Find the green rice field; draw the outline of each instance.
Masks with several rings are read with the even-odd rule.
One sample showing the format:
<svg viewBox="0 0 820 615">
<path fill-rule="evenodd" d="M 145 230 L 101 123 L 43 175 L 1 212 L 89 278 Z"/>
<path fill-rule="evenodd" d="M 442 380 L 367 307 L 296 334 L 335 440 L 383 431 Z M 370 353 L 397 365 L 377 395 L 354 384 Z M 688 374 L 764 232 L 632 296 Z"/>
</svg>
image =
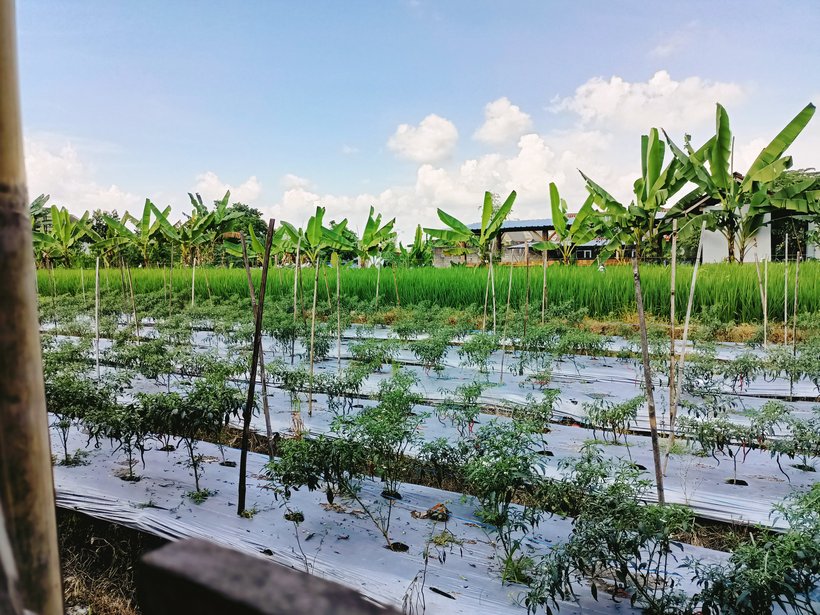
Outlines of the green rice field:
<svg viewBox="0 0 820 615">
<path fill-rule="evenodd" d="M 392 269 L 381 270 L 380 306 L 396 304 L 396 287 L 402 305 L 414 305 L 425 301 L 435 305 L 457 308 L 483 305 L 487 279 L 487 268 L 396 269 L 394 282 Z M 636 309 L 631 266 L 609 266 L 603 273 L 595 268 L 554 265 L 547 270 L 547 290 L 549 303 L 570 303 L 579 308 L 587 308 L 589 316 L 600 318 L 632 313 Z M 753 323 L 762 321 L 763 314 L 755 264 L 708 264 L 700 266 L 692 313 L 699 314 L 705 307 L 725 321 Z M 197 297 L 227 298 L 248 295 L 245 270 L 225 268 L 197 268 L 195 280 Z M 191 293 L 191 268 L 161 269 L 131 269 L 135 294 L 162 292 L 171 279 L 175 293 Z M 83 284 L 87 292 L 93 292 L 94 270 L 56 269 L 37 271 L 40 295 L 82 293 Z M 657 265 L 643 265 L 641 275 L 645 306 L 650 314 L 660 318 L 669 314 L 670 267 Z M 800 314 L 820 312 L 820 262 L 807 262 L 799 265 L 798 308 Z M 377 274 L 376 268 L 361 269 L 344 268 L 341 273 L 341 294 L 368 302 L 375 297 Z M 784 301 L 784 265 L 769 264 L 768 305 L 770 321 L 782 320 Z M 292 296 L 294 268 L 277 268 L 269 271 L 267 293 L 270 299 Z M 686 308 L 693 266 L 679 266 L 677 274 L 676 295 L 677 315 L 682 318 Z M 524 305 L 527 271 L 521 267 L 513 269 L 511 303 L 514 308 Z M 532 266 L 529 276 L 531 306 L 541 306 L 542 268 Z M 128 282 L 119 269 L 101 269 L 102 289 L 119 289 Z M 509 271 L 506 267 L 496 267 L 495 284 L 498 305 L 506 301 Z M 326 267 L 319 275 L 320 291 L 328 289 L 335 295 L 336 271 Z M 313 270 L 302 269 L 302 293 L 312 294 Z M 793 308 L 795 267 L 790 263 L 788 286 L 789 313 Z M 258 286 L 262 271 L 256 268 L 252 274 Z"/>
</svg>

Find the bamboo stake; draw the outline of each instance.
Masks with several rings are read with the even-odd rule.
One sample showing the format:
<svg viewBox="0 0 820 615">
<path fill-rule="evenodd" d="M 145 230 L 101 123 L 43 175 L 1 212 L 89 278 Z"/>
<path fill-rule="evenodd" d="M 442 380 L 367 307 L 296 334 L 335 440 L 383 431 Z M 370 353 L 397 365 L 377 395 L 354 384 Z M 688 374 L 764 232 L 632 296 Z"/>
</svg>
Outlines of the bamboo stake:
<svg viewBox="0 0 820 615">
<path fill-rule="evenodd" d="M 488 265 L 487 278 L 485 288 L 485 298 L 483 315 L 482 322 L 482 332 L 486 331 L 486 326 L 488 306 L 489 300 L 490 278 L 490 274 L 491 270 Z"/>
<path fill-rule="evenodd" d="M 510 309 L 513 267 L 510 265 L 509 270 L 508 289 L 504 322 L 502 337 L 502 352 L 499 383 L 503 383 L 504 365 L 504 361 L 507 347 L 506 340 L 508 322 Z"/>
<path fill-rule="evenodd" d="M 314 361 L 315 333 L 316 309 L 318 288 L 320 259 L 318 253 L 315 255 L 315 266 L 311 320 L 310 348 L 309 349 L 310 371 L 308 398 L 308 415 L 312 417 L 313 399 Z"/>
<path fill-rule="evenodd" d="M 95 288 L 95 354 L 96 372 L 97 380 L 100 381 L 100 341 L 99 318 L 100 296 L 100 282 L 99 263 L 100 259 L 98 255 L 96 259 Z"/>
<path fill-rule="evenodd" d="M 325 285 L 328 307 L 329 311 L 332 311 L 333 306 L 332 303 L 331 296 L 329 288 L 329 284 L 326 267 L 321 268 Z"/>
<path fill-rule="evenodd" d="M 632 261 L 634 283 L 641 341 L 643 370 L 646 393 L 655 475 L 658 505 L 665 505 L 665 498 L 663 480 L 663 469 L 661 465 L 657 426 L 656 411 L 650 368 L 650 363 L 645 315 L 640 280 L 639 266 L 637 256 L 633 256 Z"/>
<path fill-rule="evenodd" d="M 243 430 L 241 446 L 237 514 L 241 515 L 245 511 L 246 491 L 247 457 L 250 432 L 250 424 L 254 399 L 258 360 L 260 355 L 261 341 L 261 331 L 270 255 L 274 225 L 274 221 L 272 218 L 269 222 L 266 238 L 265 250 L 258 302 L 258 308 L 255 315 L 255 325 L 250 375 L 247 399 L 243 415 Z"/>
<path fill-rule="evenodd" d="M 137 316 L 134 291 L 131 273 L 130 272 L 130 266 L 126 267 L 131 299 L 133 314 L 135 330 L 135 336 L 137 347 L 140 343 L 139 322 Z"/>
<path fill-rule="evenodd" d="M 530 292 L 529 275 L 530 274 L 529 267 L 529 241 L 528 238 L 525 242 L 525 266 L 526 270 L 525 275 L 525 304 L 523 330 L 523 336 L 526 338 L 529 313 Z"/>
<path fill-rule="evenodd" d="M 333 254 L 334 265 L 336 269 L 336 274 L 337 278 L 336 283 L 337 330 L 337 371 L 341 372 L 341 323 L 340 300 L 340 283 L 341 279 L 340 268 L 340 259 L 337 253 L 335 251 Z"/>
<path fill-rule="evenodd" d="M 298 280 L 298 292 L 300 316 L 304 319 L 304 304 L 303 281 L 301 271 L 301 253 L 300 249 L 301 243 L 301 237 L 300 235 L 297 245 L 296 261 L 295 265 L 296 269 L 296 280 Z M 296 314 L 296 310 L 294 307 L 294 314 Z"/>
<path fill-rule="evenodd" d="M 396 268 L 395 264 L 392 264 L 392 272 L 396 299 L 397 307 L 401 307 L 400 299 L 397 281 L 397 275 Z"/>
<path fill-rule="evenodd" d="M 274 448 L 267 389 L 267 385 L 264 358 L 264 350 L 260 336 L 259 363 L 263 411 L 266 424 L 266 433 L 268 441 L 269 456 L 272 460 L 275 453 Z M 254 288 L 247 253 L 246 242 L 243 233 L 239 233 L 242 247 L 243 261 L 248 283 L 252 310 L 255 318 L 258 309 L 258 305 L 256 299 L 256 292 Z"/>
<path fill-rule="evenodd" d="M 793 355 L 796 355 L 797 331 L 798 309 L 799 272 L 799 267 L 801 259 L 801 252 L 798 250 L 795 261 L 795 276 L 794 295 L 793 312 L 792 316 L 793 320 L 792 337 L 792 345 Z"/>
<path fill-rule="evenodd" d="M 490 274 L 492 294 L 493 320 L 493 334 L 495 335 L 497 328 L 496 313 L 497 315 L 496 302 L 495 280 L 494 271 L 494 251 L 495 245 L 494 241 L 491 247 L 490 258 Z"/>
<path fill-rule="evenodd" d="M 376 291 L 375 302 L 376 309 L 378 310 L 380 295 L 379 297 L 380 291 L 380 284 L 381 262 L 381 257 L 378 253 L 377 271 Z"/>
<path fill-rule="evenodd" d="M 677 258 L 677 243 L 678 221 L 674 219 L 672 225 L 671 265 L 670 286 L 670 360 L 668 384 L 669 384 L 669 397 L 670 419 L 671 422 L 671 410 L 675 402 L 675 359 L 676 355 L 675 351 L 676 329 L 676 280 Z M 666 462 L 664 468 L 664 476 L 666 473 Z"/>
<path fill-rule="evenodd" d="M 764 349 L 767 348 L 767 302 L 760 270 L 759 262 L 757 252 L 755 258 L 756 273 L 757 277 L 763 315 L 763 341 L 762 345 Z"/>
<path fill-rule="evenodd" d="M 54 492 L 48 423 L 45 402 L 36 291 L 36 276 L 26 186 L 17 74 L 14 2 L 0 0 L 0 237 L 0 274 L 3 280 L 3 291 L 0 295 L 0 382 L 0 503 L 13 558 L 19 571 L 19 591 L 25 608 L 40 615 L 58 615 L 63 613 L 63 603 L 56 526 Z"/>
<path fill-rule="evenodd" d="M 704 233 L 706 226 L 705 221 L 702 225 L 697 252 L 692 274 L 682 337 L 682 344 L 680 358 L 678 363 L 674 401 L 670 406 L 670 422 L 669 426 L 670 434 L 669 442 L 664 463 L 664 473 L 665 475 L 668 464 L 670 453 L 676 439 L 675 425 L 677 410 L 677 405 L 681 395 L 682 375 L 685 363 L 691 314 L 692 312 L 697 275 L 701 259 L 703 248 Z"/>
<path fill-rule="evenodd" d="M 84 280 L 84 270 L 81 266 L 80 270 L 81 278 L 81 286 L 83 301 L 83 306 L 85 310 L 86 302 L 86 296 Z"/>
<path fill-rule="evenodd" d="M 768 324 L 768 290 L 769 286 L 768 282 L 769 278 L 768 271 L 768 265 L 769 261 L 767 258 L 764 262 L 764 302 L 766 307 L 764 313 L 764 341 L 768 340 L 767 336 Z"/>
<path fill-rule="evenodd" d="M 173 281 L 174 259 L 174 247 L 172 243 L 171 248 L 171 256 L 169 272 L 169 318 L 171 318 L 173 314 Z"/>
<path fill-rule="evenodd" d="M 195 284 L 196 262 L 196 257 L 195 253 L 192 257 L 192 271 L 191 294 L 191 307 L 194 307 L 195 301 Z"/>
<path fill-rule="evenodd" d="M 165 265 L 163 264 L 162 268 L 163 276 L 163 296 L 164 300 L 167 300 L 168 296 L 167 287 L 167 273 Z"/>
<path fill-rule="evenodd" d="M 784 346 L 788 344 L 788 270 L 789 240 L 788 234 L 786 234 L 785 241 L 784 279 Z"/>
<path fill-rule="evenodd" d="M 541 314 L 541 324 L 543 325 L 545 321 L 545 315 L 547 304 L 547 279 L 548 257 L 548 250 L 546 246 L 542 253 L 542 291 Z"/>
</svg>

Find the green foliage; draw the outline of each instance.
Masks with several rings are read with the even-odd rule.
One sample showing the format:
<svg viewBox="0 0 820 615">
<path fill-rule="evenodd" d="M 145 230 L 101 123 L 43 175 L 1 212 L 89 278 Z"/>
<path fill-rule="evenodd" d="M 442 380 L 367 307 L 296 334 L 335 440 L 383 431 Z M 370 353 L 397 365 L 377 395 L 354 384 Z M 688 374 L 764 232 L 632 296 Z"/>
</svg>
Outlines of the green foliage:
<svg viewBox="0 0 820 615">
<path fill-rule="evenodd" d="M 437 415 L 442 424 L 446 419 L 455 427 L 462 439 L 472 433 L 473 427 L 481 411 L 481 406 L 478 400 L 487 385 L 481 382 L 476 381 L 466 384 L 460 385 L 451 393 L 447 388 L 440 391 L 445 394 L 444 400 L 437 405 L 435 409 Z"/>
<path fill-rule="evenodd" d="M 674 541 L 674 535 L 692 530 L 694 518 L 690 509 L 675 505 L 658 506 L 641 504 L 640 498 L 649 487 L 649 482 L 641 479 L 636 469 L 604 459 L 599 449 L 588 448 L 571 468 L 566 492 L 575 496 L 573 530 L 566 542 L 555 547 L 537 563 L 525 602 L 531 613 L 542 607 L 550 614 L 559 609 L 558 599 L 577 600 L 578 576 L 589 578 L 591 595 L 597 600 L 599 583 L 604 582 L 615 595 L 630 595 L 631 604 L 643 606 L 644 612 L 658 615 L 685 612 L 686 597 L 676 586 L 676 580 L 669 572 L 670 557 L 680 545 Z"/>
<path fill-rule="evenodd" d="M 591 424 L 594 434 L 600 429 L 604 429 L 604 439 L 608 431 L 612 436 L 613 443 L 618 443 L 619 436 L 623 435 L 625 444 L 632 423 L 636 420 L 638 410 L 645 402 L 644 396 L 638 396 L 620 403 L 616 403 L 603 399 L 598 399 L 593 402 L 584 404 L 587 420 Z"/>
<path fill-rule="evenodd" d="M 493 353 L 498 347 L 498 337 L 490 333 L 475 333 L 466 340 L 459 349 L 458 353 L 463 365 L 476 367 L 480 373 L 487 373 L 491 357 Z"/>
<path fill-rule="evenodd" d="M 369 338 L 363 340 L 351 343 L 348 348 L 354 360 L 368 367 L 373 372 L 380 372 L 384 363 L 390 363 L 398 350 L 394 340 Z"/>
<path fill-rule="evenodd" d="M 413 353 L 422 364 L 426 372 L 433 370 L 436 374 L 440 374 L 444 370 L 443 360 L 449 347 L 454 331 L 449 328 L 444 328 L 431 334 L 426 338 L 417 340 L 413 343 L 411 348 Z"/>
</svg>

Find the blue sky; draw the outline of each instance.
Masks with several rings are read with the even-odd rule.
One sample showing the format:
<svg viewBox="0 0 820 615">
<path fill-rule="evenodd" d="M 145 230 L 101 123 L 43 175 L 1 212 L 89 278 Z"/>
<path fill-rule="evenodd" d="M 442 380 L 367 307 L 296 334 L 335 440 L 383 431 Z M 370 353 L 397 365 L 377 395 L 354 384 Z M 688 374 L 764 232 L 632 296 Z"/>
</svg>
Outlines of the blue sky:
<svg viewBox="0 0 820 615">
<path fill-rule="evenodd" d="M 515 217 L 545 216 L 548 182 L 555 180 L 573 208 L 584 198 L 578 167 L 625 199 L 638 167 L 639 135 L 654 125 L 665 127 L 679 141 L 686 130 L 700 139 L 710 134 L 717 100 L 727 105 L 737 138 L 736 162 L 739 169 L 808 102 L 820 100 L 820 3 L 809 1 L 775 2 L 508 2 L 396 0 L 345 2 L 24 1 L 18 2 L 20 65 L 30 193 L 46 192 L 71 209 L 137 209 L 146 196 L 180 214 L 188 208 L 186 192 L 198 190 L 207 198 L 220 197 L 224 190 L 274 216 L 301 223 L 318 203 L 327 205 L 331 218 L 349 217 L 357 228 L 371 204 L 397 219 L 402 230 L 435 222 L 436 206 L 468 219 L 475 218 L 483 191 L 520 192 Z M 816 118 L 793 148 L 797 167 L 820 166 L 820 118 Z"/>
</svg>

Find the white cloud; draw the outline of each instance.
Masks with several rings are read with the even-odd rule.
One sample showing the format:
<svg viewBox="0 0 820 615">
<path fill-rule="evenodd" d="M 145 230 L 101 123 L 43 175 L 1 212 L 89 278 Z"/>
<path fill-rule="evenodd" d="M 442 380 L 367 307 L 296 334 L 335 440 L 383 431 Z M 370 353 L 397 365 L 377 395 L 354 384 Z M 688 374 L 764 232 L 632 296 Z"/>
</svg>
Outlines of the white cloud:
<svg viewBox="0 0 820 615">
<path fill-rule="evenodd" d="M 718 101 L 727 106 L 744 100 L 746 89 L 738 83 L 708 81 L 696 76 L 686 78 L 680 81 L 674 80 L 666 70 L 657 71 L 647 82 L 629 82 L 616 75 L 607 80 L 597 77 L 589 80 L 577 88 L 573 96 L 554 100 L 550 110 L 555 112 L 570 111 L 578 115 L 582 126 L 594 125 L 614 131 L 645 131 L 654 126 L 664 128 L 668 131 L 691 130 L 714 117 L 714 106 Z"/>
<path fill-rule="evenodd" d="M 430 114 L 422 120 L 418 126 L 403 124 L 399 125 L 396 131 L 387 143 L 389 149 L 401 157 L 422 163 L 438 161 L 448 157 L 452 153 L 458 138 L 458 131 L 452 122 L 435 114 Z"/>
<path fill-rule="evenodd" d="M 98 182 L 94 176 L 93 168 L 84 160 L 70 140 L 58 138 L 30 137 L 25 139 L 25 161 L 29 191 L 29 195 L 32 199 L 42 193 L 51 195 L 50 203 L 67 207 L 71 213 L 78 215 L 87 210 L 103 209 L 110 210 L 116 209 L 122 214 L 126 209 L 133 211 L 141 207 L 144 199 L 125 190 L 114 184 L 105 185 Z"/>
<path fill-rule="evenodd" d="M 251 176 L 242 183 L 236 186 L 223 182 L 213 171 L 207 171 L 196 177 L 196 183 L 194 191 L 200 194 L 206 203 L 212 200 L 221 199 L 229 189 L 231 193 L 231 202 L 240 202 L 248 204 L 253 204 L 259 196 L 261 192 L 261 185 L 256 176 Z"/>
<path fill-rule="evenodd" d="M 489 144 L 503 144 L 515 139 L 530 130 L 532 126 L 531 117 L 517 106 L 512 104 L 508 98 L 503 97 L 489 103 L 485 107 L 485 121 L 475 133 L 473 138 Z"/>
<path fill-rule="evenodd" d="M 345 155 L 351 155 L 359 153 L 360 150 L 356 147 L 345 144 L 341 149 L 341 153 Z"/>
</svg>

